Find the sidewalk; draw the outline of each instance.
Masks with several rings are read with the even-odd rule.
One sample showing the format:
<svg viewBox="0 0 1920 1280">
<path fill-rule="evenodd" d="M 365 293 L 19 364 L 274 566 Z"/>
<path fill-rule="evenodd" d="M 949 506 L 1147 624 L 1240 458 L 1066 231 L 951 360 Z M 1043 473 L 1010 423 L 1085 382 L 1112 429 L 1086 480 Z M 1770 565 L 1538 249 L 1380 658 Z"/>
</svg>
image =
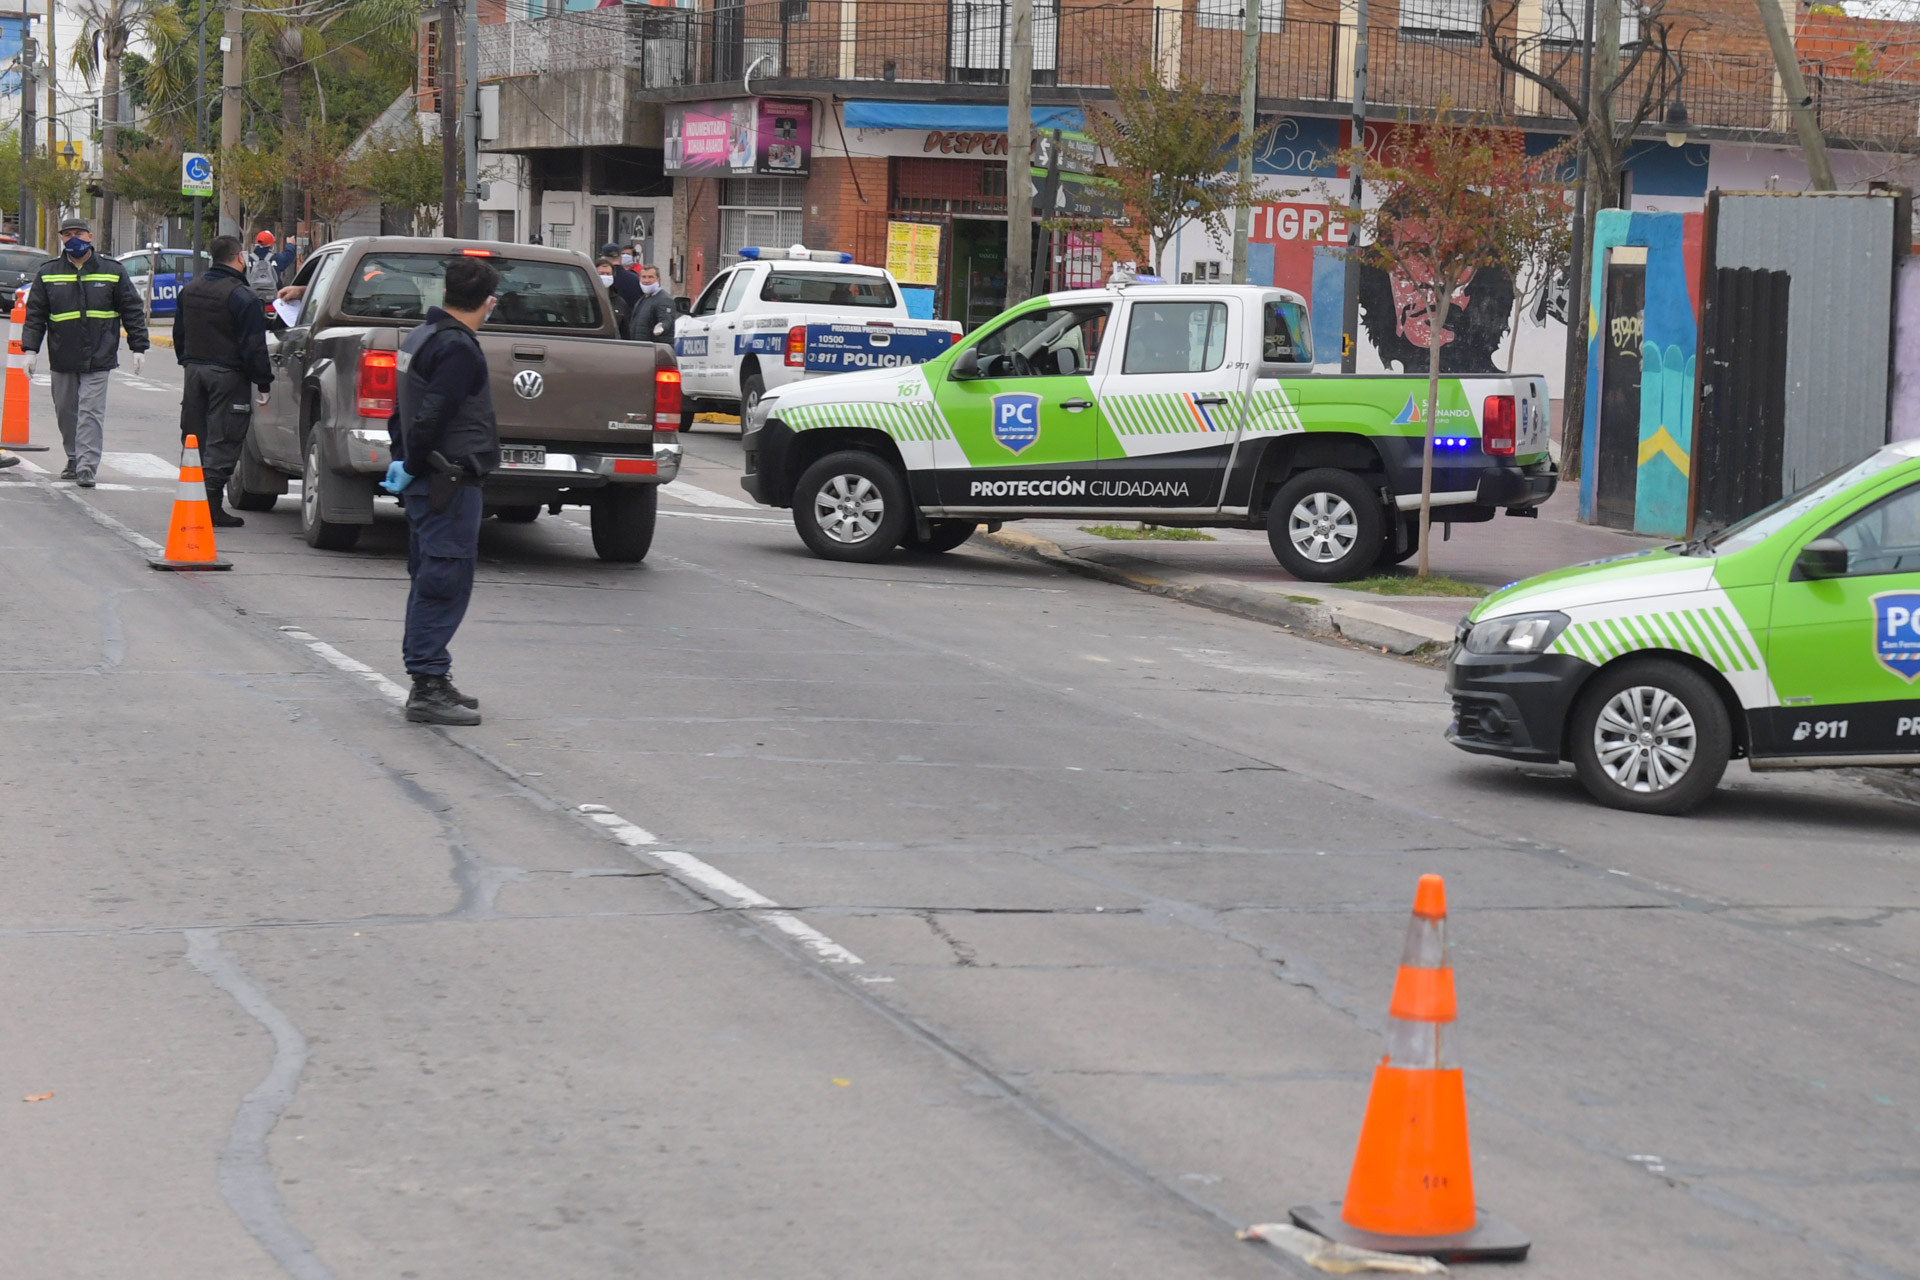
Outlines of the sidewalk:
<svg viewBox="0 0 1920 1280">
<path fill-rule="evenodd" d="M 1263 530 L 1206 529 L 1213 542 L 1114 541 L 1084 532 L 1081 527 L 1107 522 L 1090 520 L 1023 520 L 989 537 L 1002 550 L 1091 576 L 1314 634 L 1329 634 L 1403 653 L 1452 643 L 1454 626 L 1475 601 L 1461 597 L 1396 597 L 1297 581 L 1277 564 Z M 1438 524 L 1431 554 L 1432 572 L 1492 589 L 1566 565 L 1662 546 L 1671 539 L 1641 537 L 1576 522 L 1577 496 L 1568 488 L 1541 507 L 1537 520 L 1500 517 L 1489 523 L 1457 526 L 1452 541 L 1440 541 Z M 1411 575 L 1412 562 L 1400 569 Z"/>
</svg>

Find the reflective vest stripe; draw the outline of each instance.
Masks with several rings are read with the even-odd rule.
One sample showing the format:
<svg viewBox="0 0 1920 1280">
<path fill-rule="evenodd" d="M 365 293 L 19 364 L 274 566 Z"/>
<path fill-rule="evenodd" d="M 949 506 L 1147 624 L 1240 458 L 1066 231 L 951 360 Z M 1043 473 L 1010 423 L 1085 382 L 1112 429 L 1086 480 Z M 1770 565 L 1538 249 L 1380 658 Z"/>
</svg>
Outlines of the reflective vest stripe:
<svg viewBox="0 0 1920 1280">
<path fill-rule="evenodd" d="M 97 282 L 117 282 L 120 277 L 116 274 L 87 274 L 79 277 L 82 281 Z"/>
<path fill-rule="evenodd" d="M 115 310 L 103 310 L 87 309 L 84 314 L 89 318 L 103 318 L 112 319 L 117 318 L 119 313 Z"/>
<path fill-rule="evenodd" d="M 39 277 L 44 283 L 77 283 L 80 278 L 78 274 L 52 274 Z"/>
<path fill-rule="evenodd" d="M 60 313 L 53 314 L 48 317 L 49 323 L 55 323 L 83 317 L 83 312 L 77 311 Z"/>
</svg>

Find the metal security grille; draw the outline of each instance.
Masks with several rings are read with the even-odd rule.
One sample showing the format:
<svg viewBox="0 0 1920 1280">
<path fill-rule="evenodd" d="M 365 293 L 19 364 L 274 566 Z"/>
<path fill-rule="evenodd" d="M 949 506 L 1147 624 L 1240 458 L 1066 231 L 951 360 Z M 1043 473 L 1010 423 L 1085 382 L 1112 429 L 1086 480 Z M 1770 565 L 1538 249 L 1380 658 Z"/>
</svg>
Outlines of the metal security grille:
<svg viewBox="0 0 1920 1280">
<path fill-rule="evenodd" d="M 892 160 L 893 207 L 901 212 L 990 217 L 1006 217 L 1006 164 L 1002 161 L 935 159 L 911 157 Z"/>
<path fill-rule="evenodd" d="M 720 253 L 723 264 L 739 260 L 739 249 L 748 245 L 786 247 L 800 241 L 802 233 L 802 181 L 797 179 L 769 178 L 728 179 L 721 184 L 720 221 Z"/>
</svg>

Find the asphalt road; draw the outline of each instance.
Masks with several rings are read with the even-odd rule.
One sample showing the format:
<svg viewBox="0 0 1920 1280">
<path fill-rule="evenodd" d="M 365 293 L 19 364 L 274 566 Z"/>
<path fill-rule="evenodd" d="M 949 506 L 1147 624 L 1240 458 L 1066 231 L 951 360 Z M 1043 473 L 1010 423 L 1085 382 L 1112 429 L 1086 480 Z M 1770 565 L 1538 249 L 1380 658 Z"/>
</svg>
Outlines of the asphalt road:
<svg viewBox="0 0 1920 1280">
<path fill-rule="evenodd" d="M 154 574 L 128 535 L 162 536 L 172 495 L 177 371 L 162 351 L 145 380 L 116 379 L 102 488 L 86 495 L 17 469 L 0 476 L 0 824 L 8 890 L 1 901 L 0 1252 L 8 1278 L 1262 1276 L 1289 1268 L 1232 1230 L 1343 1191 L 1417 876 L 1447 876 L 1479 1201 L 1532 1233 L 1534 1277 L 1913 1277 L 1920 1178 L 1920 859 L 1915 808 L 1843 776 L 1730 774 L 1719 797 L 1687 821 L 1598 810 L 1564 773 L 1472 759 L 1445 746 L 1440 672 L 967 549 L 936 561 L 836 567 L 805 555 L 784 514 L 739 507 L 732 434 L 703 429 L 643 567 L 596 563 L 580 511 L 486 531 L 474 608 L 455 645 L 457 678 L 485 701 L 481 728 L 407 726 L 391 701 L 405 591 L 404 528 L 390 507 L 355 554 L 314 553 L 299 540 L 293 499 L 221 540 L 231 574 Z M 42 386 L 34 438 L 56 440 Z"/>
</svg>

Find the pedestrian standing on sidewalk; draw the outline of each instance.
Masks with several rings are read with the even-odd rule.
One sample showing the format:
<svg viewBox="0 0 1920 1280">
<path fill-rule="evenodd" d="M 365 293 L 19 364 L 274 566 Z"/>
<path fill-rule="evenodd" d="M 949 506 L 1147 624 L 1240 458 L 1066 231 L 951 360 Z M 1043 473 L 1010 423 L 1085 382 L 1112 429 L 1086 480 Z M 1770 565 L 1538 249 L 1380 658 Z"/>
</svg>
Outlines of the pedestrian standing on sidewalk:
<svg viewBox="0 0 1920 1280">
<path fill-rule="evenodd" d="M 397 406 L 389 426 L 392 458 L 382 487 L 400 496 L 410 525 L 409 569 L 412 582 L 405 617 L 403 660 L 413 684 L 404 712 L 408 721 L 448 725 L 479 724 L 478 699 L 462 694 L 451 682 L 449 644 L 466 613 L 471 595 L 483 507 L 480 481 L 500 465 L 501 456 L 486 359 L 474 333 L 492 313 L 499 276 L 493 265 L 477 257 L 452 258 L 444 273 L 443 305 L 432 309 L 400 346 Z"/>
<path fill-rule="evenodd" d="M 676 318 L 673 303 L 661 285 L 658 269 L 650 265 L 640 268 L 638 276 L 642 293 L 642 301 L 634 310 L 627 336 L 636 341 L 673 344 Z"/>
<path fill-rule="evenodd" d="M 83 218 L 71 217 L 60 223 L 64 251 L 38 268 L 29 288 L 21 337 L 27 376 L 32 377 L 43 340 L 47 343 L 56 418 L 69 461 L 60 478 L 75 480 L 80 487 L 92 488 L 103 450 L 105 401 L 112 370 L 117 367 L 123 325 L 133 358 L 133 374 L 140 375 L 150 343 L 143 303 L 121 263 L 95 252 L 90 224 Z"/>
<path fill-rule="evenodd" d="M 221 235 L 211 242 L 211 269 L 193 279 L 179 294 L 173 334 L 176 358 L 185 371 L 180 423 L 183 444 L 189 434 L 199 438 L 210 517 L 214 527 L 240 527 L 244 519 L 223 509 L 223 493 L 238 463 L 256 404 L 266 404 L 273 376 L 267 349 L 264 311 L 246 276 L 242 246 L 237 237 Z"/>
<path fill-rule="evenodd" d="M 627 335 L 632 309 L 625 298 L 613 287 L 619 267 L 617 260 L 609 257 L 602 257 L 596 262 L 600 281 L 608 295 L 618 331 L 623 337 Z"/>
<path fill-rule="evenodd" d="M 273 232 L 263 230 L 257 234 L 253 251 L 244 264 L 243 274 L 256 297 L 263 303 L 270 302 L 276 297 L 285 276 L 285 266 L 291 259 L 290 254 L 276 253 Z"/>
</svg>

